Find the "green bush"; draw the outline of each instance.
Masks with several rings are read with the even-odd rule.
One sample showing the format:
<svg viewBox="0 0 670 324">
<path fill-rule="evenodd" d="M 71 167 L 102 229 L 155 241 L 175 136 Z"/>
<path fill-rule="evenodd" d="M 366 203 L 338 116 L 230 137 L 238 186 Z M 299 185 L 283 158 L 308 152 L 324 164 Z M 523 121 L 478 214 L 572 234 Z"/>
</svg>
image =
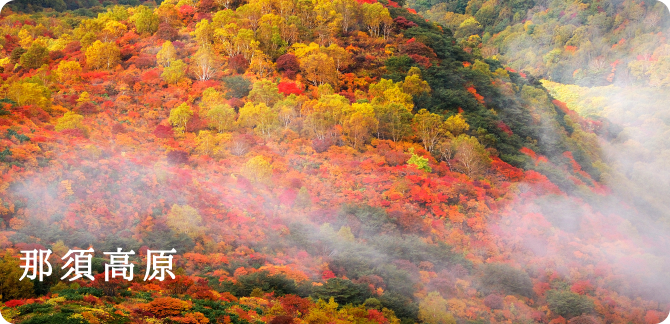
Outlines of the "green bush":
<svg viewBox="0 0 670 324">
<path fill-rule="evenodd" d="M 409 298 L 400 294 L 391 292 L 386 292 L 378 298 L 384 308 L 385 307 L 394 311 L 397 317 L 405 322 L 405 321 L 409 321 L 413 324 L 418 318 L 418 305 Z"/>
<path fill-rule="evenodd" d="M 251 89 L 251 82 L 245 78 L 241 76 L 229 76 L 222 79 L 225 84 L 228 91 L 226 94 L 226 98 L 241 98 L 246 97 L 249 93 Z"/>
<path fill-rule="evenodd" d="M 489 292 L 499 292 L 508 295 L 519 295 L 527 297 L 532 297 L 533 293 L 531 280 L 528 274 L 522 270 L 517 269 L 505 264 L 488 264 L 484 266 L 481 282 L 484 288 Z"/>
<path fill-rule="evenodd" d="M 274 292 L 276 295 L 281 296 L 287 294 L 297 294 L 297 287 L 294 281 L 282 275 L 271 275 L 266 271 L 259 271 L 251 274 L 240 276 L 237 283 L 231 289 L 233 294 L 237 296 L 249 296 L 255 288 L 259 288 L 264 292 Z"/>
<path fill-rule="evenodd" d="M 50 324 L 54 323 L 65 324 L 86 324 L 88 323 L 83 317 L 79 318 L 75 317 L 71 317 L 71 313 L 59 313 L 55 314 L 42 315 L 33 317 L 26 321 L 21 323 L 28 324 Z"/>
<path fill-rule="evenodd" d="M 592 301 L 586 297 L 569 291 L 549 290 L 547 293 L 547 304 L 552 312 L 568 319 L 577 316 L 590 313 L 594 310 L 594 305 Z"/>
<path fill-rule="evenodd" d="M 53 308 L 53 306 L 48 304 L 32 303 L 28 304 L 26 304 L 18 307 L 19 313 L 21 314 L 42 313 L 46 313 L 50 312 Z"/>
<path fill-rule="evenodd" d="M 372 297 L 368 287 L 362 284 L 355 284 L 349 280 L 338 278 L 331 278 L 322 286 L 315 288 L 312 297 L 316 299 L 328 300 L 332 297 L 338 304 L 342 305 L 351 304 L 356 305 L 364 303 L 368 297 Z"/>
</svg>

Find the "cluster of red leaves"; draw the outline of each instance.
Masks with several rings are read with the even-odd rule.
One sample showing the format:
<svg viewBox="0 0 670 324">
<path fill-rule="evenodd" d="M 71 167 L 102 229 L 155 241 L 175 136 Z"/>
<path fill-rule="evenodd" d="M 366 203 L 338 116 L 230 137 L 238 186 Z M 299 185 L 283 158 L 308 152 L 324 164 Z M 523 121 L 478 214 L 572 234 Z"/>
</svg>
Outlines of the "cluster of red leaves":
<svg viewBox="0 0 670 324">
<path fill-rule="evenodd" d="M 297 83 L 293 82 L 283 81 L 278 84 L 278 88 L 279 92 L 287 96 L 293 94 L 297 95 L 301 95 L 303 92 L 303 90 Z"/>
</svg>

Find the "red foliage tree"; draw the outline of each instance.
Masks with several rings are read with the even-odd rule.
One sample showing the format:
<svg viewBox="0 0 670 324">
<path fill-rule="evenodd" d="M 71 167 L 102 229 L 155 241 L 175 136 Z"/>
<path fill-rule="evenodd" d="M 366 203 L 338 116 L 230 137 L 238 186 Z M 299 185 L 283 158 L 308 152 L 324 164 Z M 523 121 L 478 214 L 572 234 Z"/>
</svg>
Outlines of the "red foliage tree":
<svg viewBox="0 0 670 324">
<path fill-rule="evenodd" d="M 296 83 L 292 82 L 287 82 L 283 81 L 278 84 L 278 91 L 283 94 L 287 96 L 291 94 L 300 95 L 303 93 L 303 89 L 300 88 Z"/>
<path fill-rule="evenodd" d="M 307 299 L 302 298 L 298 296 L 290 294 L 289 294 L 279 297 L 279 301 L 286 313 L 291 316 L 297 316 L 298 312 L 304 315 L 308 313 L 312 303 Z"/>
<path fill-rule="evenodd" d="M 434 59 L 438 57 L 433 50 L 429 47 L 421 42 L 414 40 L 416 41 L 409 41 L 404 44 L 400 46 L 400 50 L 401 54 L 412 55 L 417 55 L 429 58 L 430 59 Z"/>
<path fill-rule="evenodd" d="M 60 60 L 61 59 L 65 57 L 65 53 L 64 52 L 60 50 L 55 50 L 57 51 L 53 51 L 49 52 L 49 60 L 54 61 Z"/>
<path fill-rule="evenodd" d="M 280 315 L 282 316 L 277 316 L 272 319 L 269 323 L 270 324 L 293 324 L 294 322 L 292 317 L 290 316 Z"/>
<path fill-rule="evenodd" d="M 158 29 L 156 34 L 160 39 L 172 41 L 176 40 L 178 36 L 178 32 L 173 26 L 168 23 L 161 23 Z"/>
<path fill-rule="evenodd" d="M 187 276 L 180 275 L 176 275 L 174 279 L 170 278 L 169 277 L 162 282 L 161 286 L 167 290 L 171 294 L 183 294 L 187 292 L 190 287 L 194 284 L 193 280 Z"/>
<path fill-rule="evenodd" d="M 395 24 L 396 29 L 398 30 L 402 30 L 418 26 L 417 24 L 409 20 L 402 16 L 398 16 L 393 20 Z"/>
<path fill-rule="evenodd" d="M 410 156 L 400 150 L 391 150 L 384 152 L 383 155 L 385 159 L 390 166 L 393 166 L 402 165 L 406 163 Z"/>
<path fill-rule="evenodd" d="M 105 273 L 101 273 L 94 276 L 95 280 L 90 283 L 93 288 L 101 289 L 106 296 L 116 296 L 117 292 L 125 287 L 129 286 L 129 283 L 125 280 L 119 277 L 113 278 L 110 277 L 108 281 L 105 278 Z"/>
<path fill-rule="evenodd" d="M 498 295 L 494 294 L 490 294 L 484 298 L 484 304 L 488 307 L 494 310 L 497 309 L 502 309 L 504 305 L 502 297 Z"/>
<path fill-rule="evenodd" d="M 283 55 L 278 58 L 276 62 L 277 66 L 277 70 L 284 73 L 287 78 L 294 79 L 296 75 L 300 69 L 300 65 L 295 55 L 289 53 Z"/>
<path fill-rule="evenodd" d="M 186 130 L 190 132 L 194 132 L 196 133 L 201 130 L 207 129 L 208 123 L 204 118 L 202 118 L 198 112 L 195 112 L 192 116 L 188 121 L 186 125 Z"/>
<path fill-rule="evenodd" d="M 17 45 L 18 47 L 19 38 L 17 37 L 6 34 L 4 37 L 5 38 L 4 51 L 7 53 L 11 53 L 14 49 Z"/>
<path fill-rule="evenodd" d="M 167 161 L 171 164 L 183 164 L 188 162 L 189 157 L 189 153 L 181 150 L 172 150 L 174 151 L 170 151 L 167 155 Z"/>
<path fill-rule="evenodd" d="M 153 132 L 153 135 L 159 138 L 170 138 L 174 136 L 174 133 L 172 127 L 163 125 L 158 125 Z"/>
<path fill-rule="evenodd" d="M 83 138 L 87 136 L 86 135 L 81 129 L 67 129 L 60 132 L 63 135 L 67 135 L 75 137 L 79 137 Z"/>
<path fill-rule="evenodd" d="M 312 148 L 318 153 L 322 153 L 328 150 L 334 143 L 334 141 L 330 138 L 327 138 L 323 139 L 314 139 L 312 142 Z"/>
<path fill-rule="evenodd" d="M 236 73 L 241 74 L 245 72 L 248 68 L 249 67 L 249 63 L 247 60 L 241 53 L 230 58 L 228 64 L 229 68 L 236 72 Z"/>
<path fill-rule="evenodd" d="M 5 303 L 4 304 L 5 307 L 14 308 L 26 304 L 26 301 L 24 300 L 10 300 Z"/>
<path fill-rule="evenodd" d="M 112 127 L 111 132 L 114 134 L 123 133 L 127 132 L 127 131 L 123 123 L 115 123 Z"/>
<path fill-rule="evenodd" d="M 206 280 L 202 279 L 198 279 L 195 285 L 192 285 L 187 289 L 186 294 L 196 299 L 215 300 L 217 299 L 208 285 Z"/>
<path fill-rule="evenodd" d="M 200 0 L 197 5 L 197 8 L 198 12 L 203 13 L 208 13 L 212 11 L 212 10 L 215 6 L 215 4 L 213 0 Z"/>
<path fill-rule="evenodd" d="M 92 103 L 88 102 L 84 102 L 77 106 L 75 109 L 76 112 L 83 115 L 89 115 L 97 113 L 99 111 L 97 106 Z"/>
</svg>

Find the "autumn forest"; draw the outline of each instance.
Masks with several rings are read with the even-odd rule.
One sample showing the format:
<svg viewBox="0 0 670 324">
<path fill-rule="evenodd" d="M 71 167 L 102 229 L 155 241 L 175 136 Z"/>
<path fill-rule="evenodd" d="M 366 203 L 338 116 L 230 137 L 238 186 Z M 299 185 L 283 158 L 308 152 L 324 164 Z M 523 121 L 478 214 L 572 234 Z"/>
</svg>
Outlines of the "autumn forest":
<svg viewBox="0 0 670 324">
<path fill-rule="evenodd" d="M 123 324 L 128 323 L 260 323 L 599 324 L 660 323 L 670 313 L 670 138 L 670 55 L 668 10 L 661 2 L 627 0 L 276 0 L 15 0 L 1 9 L 0 25 L 0 314 L 11 323 Z M 24 278 L 24 250 L 51 250 L 52 273 L 41 280 Z M 151 250 L 173 250 L 173 278 L 144 281 Z M 109 254 L 120 249 L 135 252 L 129 259 L 135 270 L 133 279 L 106 278 Z M 68 251 L 92 249 L 91 278 L 68 281 Z"/>
</svg>

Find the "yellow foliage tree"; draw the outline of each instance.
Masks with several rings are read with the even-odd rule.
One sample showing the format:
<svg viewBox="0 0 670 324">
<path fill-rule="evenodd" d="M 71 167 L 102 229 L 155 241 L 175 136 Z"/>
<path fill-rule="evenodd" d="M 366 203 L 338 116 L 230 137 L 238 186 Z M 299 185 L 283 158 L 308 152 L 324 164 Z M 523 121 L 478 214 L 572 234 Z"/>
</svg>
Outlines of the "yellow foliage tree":
<svg viewBox="0 0 670 324">
<path fill-rule="evenodd" d="M 373 98 L 372 103 L 376 105 L 384 105 L 392 103 L 398 103 L 404 105 L 410 112 L 414 107 L 412 95 L 411 95 L 403 91 L 403 83 L 399 82 L 394 84 L 392 80 L 382 79 L 377 83 L 371 84 L 369 88 L 369 93 Z"/>
<path fill-rule="evenodd" d="M 42 107 L 47 107 L 50 102 L 48 95 L 50 90 L 40 84 L 32 82 L 13 82 L 7 89 L 7 96 L 11 99 L 15 101 L 20 105 L 34 105 Z"/>
<path fill-rule="evenodd" d="M 197 147 L 196 148 L 196 152 L 200 154 L 207 155 L 213 155 L 217 149 L 217 141 L 216 136 L 209 131 L 201 130 L 196 138 Z"/>
<path fill-rule="evenodd" d="M 82 122 L 84 118 L 83 116 L 70 111 L 69 111 L 64 114 L 64 116 L 58 119 L 55 128 L 56 131 L 60 131 L 70 129 L 77 129 L 86 130 Z"/>
<path fill-rule="evenodd" d="M 335 302 L 333 297 L 331 297 L 328 303 L 320 299 L 316 304 L 304 318 L 307 323 L 317 323 L 322 324 L 331 323 L 335 319 L 339 317 L 338 308 L 339 304 Z"/>
<path fill-rule="evenodd" d="M 268 161 L 263 157 L 259 155 L 252 158 L 245 163 L 243 170 L 243 175 L 251 180 L 255 182 L 264 182 L 269 180 L 272 174 L 272 170 L 273 168 L 269 161 Z"/>
<path fill-rule="evenodd" d="M 385 37 L 389 35 L 387 33 L 391 31 L 387 29 L 392 25 L 392 19 L 390 15 L 389 10 L 380 3 L 376 2 L 372 4 L 366 3 L 362 4 L 363 21 L 367 28 L 370 36 L 377 37 L 381 35 Z"/>
<path fill-rule="evenodd" d="M 263 103 L 255 105 L 251 102 L 247 102 L 239 111 L 239 115 L 238 122 L 241 126 L 254 128 L 254 131 L 260 135 L 265 137 L 269 137 L 279 124 L 278 116 L 276 112 Z"/>
<path fill-rule="evenodd" d="M 161 75 L 164 81 L 171 84 L 175 84 L 179 82 L 185 75 L 186 65 L 182 60 L 173 60 L 169 66 L 165 67 Z"/>
<path fill-rule="evenodd" d="M 120 60 L 120 50 L 116 44 L 112 43 L 104 43 L 98 40 L 93 43 L 86 51 L 86 55 L 87 61 L 88 66 L 94 69 L 109 69 L 116 66 Z"/>
<path fill-rule="evenodd" d="M 186 130 L 186 126 L 193 114 L 193 112 L 190 108 L 187 103 L 183 103 L 170 111 L 170 115 L 168 120 L 175 128 L 178 133 L 184 133 Z"/>
<path fill-rule="evenodd" d="M 432 291 L 419 303 L 419 319 L 425 323 L 430 324 L 457 324 L 454 318 L 447 310 L 447 301 L 437 292 Z"/>
<path fill-rule="evenodd" d="M 131 18 L 132 21 L 134 21 L 136 31 L 141 34 L 144 33 L 148 33 L 152 34 L 158 29 L 160 21 L 158 15 L 154 14 L 153 10 L 142 5 L 136 8 L 135 13 Z"/>
<path fill-rule="evenodd" d="M 421 109 L 414 117 L 414 121 L 413 122 L 416 134 L 422 141 L 424 148 L 431 153 L 444 133 L 444 128 L 442 124 L 442 116 L 429 112 L 425 109 Z"/>
<path fill-rule="evenodd" d="M 402 88 L 404 92 L 413 96 L 417 96 L 431 91 L 429 84 L 421 78 L 421 73 L 420 69 L 416 67 L 412 67 L 408 72 L 407 76 L 402 84 Z"/>
<path fill-rule="evenodd" d="M 127 26 L 122 23 L 116 21 L 110 20 L 105 24 L 102 35 L 105 42 L 111 41 L 125 34 L 127 30 Z"/>
<path fill-rule="evenodd" d="M 232 107 L 227 104 L 216 104 L 207 112 L 207 116 L 210 122 L 210 127 L 214 128 L 220 133 L 232 129 L 235 121 L 235 111 Z"/>
<path fill-rule="evenodd" d="M 79 79 L 81 71 L 81 65 L 76 61 L 61 61 L 58 66 L 56 70 L 56 74 L 60 82 L 64 83 L 70 81 L 74 81 Z"/>
<path fill-rule="evenodd" d="M 268 106 L 274 105 L 275 103 L 283 98 L 283 94 L 279 93 L 277 84 L 269 80 L 263 80 L 254 83 L 248 97 L 253 101 L 263 103 Z"/>
<path fill-rule="evenodd" d="M 351 107 L 352 112 L 348 115 L 343 124 L 343 130 L 354 148 L 357 148 L 364 144 L 370 138 L 371 132 L 375 131 L 378 126 L 378 121 L 376 120 L 374 110 L 372 105 L 368 103 L 354 103 Z"/>
<path fill-rule="evenodd" d="M 222 93 L 214 88 L 210 87 L 203 91 L 201 100 L 200 107 L 207 108 L 213 107 L 213 106 L 224 103 L 224 99 Z"/>
<path fill-rule="evenodd" d="M 175 203 L 166 217 L 166 222 L 169 228 L 175 232 L 185 234 L 192 238 L 194 238 L 200 235 L 204 232 L 204 228 L 202 225 L 202 219 L 197 210 L 191 206 L 185 205 L 180 206 Z"/>
<path fill-rule="evenodd" d="M 25 299 L 33 296 L 33 282 L 24 278 L 24 280 L 19 280 L 22 275 L 23 269 L 20 268 L 20 262 L 18 259 L 11 257 L 10 253 L 5 253 L 4 258 L 0 262 L 0 300 L 4 302 L 15 299 Z"/>
<path fill-rule="evenodd" d="M 316 86 L 328 83 L 335 85 L 337 81 L 337 71 L 335 62 L 333 58 L 324 53 L 319 52 L 308 56 L 301 60 L 301 66 L 304 71 L 306 78 Z"/>
<path fill-rule="evenodd" d="M 176 50 L 174 46 L 171 41 L 165 41 L 162 46 L 158 53 L 156 55 L 157 63 L 164 67 L 168 67 L 171 65 L 172 61 L 176 60 Z"/>
<path fill-rule="evenodd" d="M 449 117 L 444 123 L 444 129 L 448 132 L 454 136 L 458 136 L 462 134 L 469 129 L 469 125 L 462 116 L 461 114 L 457 114 Z"/>
<path fill-rule="evenodd" d="M 411 123 L 413 115 L 411 113 L 404 104 L 396 103 L 387 103 L 389 104 L 378 105 L 374 105 L 375 113 L 378 123 L 377 132 L 378 138 L 385 138 L 393 140 L 395 142 L 403 139 L 411 134 Z"/>
</svg>

